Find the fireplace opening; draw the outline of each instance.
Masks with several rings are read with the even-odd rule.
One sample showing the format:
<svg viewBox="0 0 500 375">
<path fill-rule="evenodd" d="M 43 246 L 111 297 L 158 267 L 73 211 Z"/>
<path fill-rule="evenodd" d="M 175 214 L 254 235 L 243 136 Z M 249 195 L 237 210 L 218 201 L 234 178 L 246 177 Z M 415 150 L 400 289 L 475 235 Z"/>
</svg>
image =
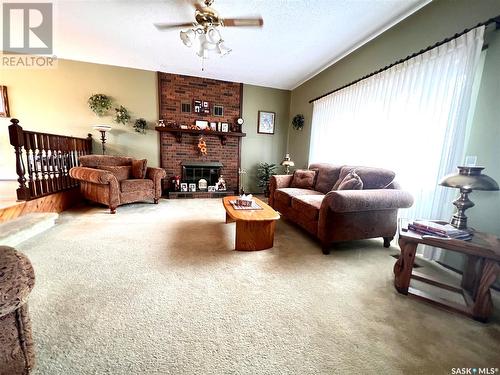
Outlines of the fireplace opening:
<svg viewBox="0 0 500 375">
<path fill-rule="evenodd" d="M 219 162 L 203 162 L 189 161 L 181 163 L 182 169 L 182 183 L 195 183 L 198 191 L 198 184 L 201 179 L 207 180 L 207 186 L 214 186 L 217 182 L 219 178 L 221 169 L 223 168 L 223 164 Z M 205 191 L 208 189 L 201 189 Z"/>
</svg>

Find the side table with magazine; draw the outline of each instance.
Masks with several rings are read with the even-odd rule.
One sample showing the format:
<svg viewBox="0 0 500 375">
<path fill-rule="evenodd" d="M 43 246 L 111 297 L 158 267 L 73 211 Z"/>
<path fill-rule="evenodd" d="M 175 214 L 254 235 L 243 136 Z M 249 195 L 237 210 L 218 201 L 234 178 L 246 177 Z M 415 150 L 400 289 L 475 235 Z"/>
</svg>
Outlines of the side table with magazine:
<svg viewBox="0 0 500 375">
<path fill-rule="evenodd" d="M 452 238 L 445 235 L 440 236 L 435 234 L 431 235 L 415 231 L 414 223 L 409 223 L 405 220 L 401 219 L 399 223 L 399 242 L 401 254 L 394 267 L 394 285 L 398 292 L 436 305 L 445 309 L 460 313 L 479 321 L 486 322 L 491 315 L 493 308 L 490 287 L 495 281 L 500 272 L 500 239 L 494 235 L 468 229 L 470 236 L 463 239 Z M 460 287 L 447 284 L 413 270 L 416 251 L 419 244 L 427 245 L 461 253 L 466 255 L 467 259 Z M 453 302 L 420 290 L 410 285 L 411 279 L 426 283 L 438 288 L 457 293 L 463 297 L 463 304 Z M 437 221 L 433 222 L 442 225 L 447 223 Z"/>
</svg>

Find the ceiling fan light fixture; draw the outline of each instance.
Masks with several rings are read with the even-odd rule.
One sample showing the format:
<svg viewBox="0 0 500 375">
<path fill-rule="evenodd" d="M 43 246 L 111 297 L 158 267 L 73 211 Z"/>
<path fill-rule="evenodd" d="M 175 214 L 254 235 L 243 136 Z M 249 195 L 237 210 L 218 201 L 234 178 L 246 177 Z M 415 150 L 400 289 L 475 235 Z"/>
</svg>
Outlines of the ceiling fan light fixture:
<svg viewBox="0 0 500 375">
<path fill-rule="evenodd" d="M 207 31 L 206 34 L 206 38 L 208 42 L 215 44 L 219 43 L 222 39 L 219 30 L 214 27 L 210 27 Z"/>
<path fill-rule="evenodd" d="M 194 39 L 195 41 L 196 36 L 195 31 L 192 29 L 190 29 L 186 31 L 180 31 L 180 38 L 184 44 L 185 45 L 190 48 L 193 44 Z"/>
<path fill-rule="evenodd" d="M 206 47 L 206 41 L 203 42 L 199 41 L 201 42 L 197 53 L 198 56 L 203 59 L 208 59 L 209 57 L 209 51 Z"/>
<path fill-rule="evenodd" d="M 222 39 L 217 43 L 217 47 L 216 49 L 218 53 L 222 56 L 225 56 L 229 54 L 232 50 L 233 49 L 231 49 L 225 45 L 224 41 Z"/>
</svg>

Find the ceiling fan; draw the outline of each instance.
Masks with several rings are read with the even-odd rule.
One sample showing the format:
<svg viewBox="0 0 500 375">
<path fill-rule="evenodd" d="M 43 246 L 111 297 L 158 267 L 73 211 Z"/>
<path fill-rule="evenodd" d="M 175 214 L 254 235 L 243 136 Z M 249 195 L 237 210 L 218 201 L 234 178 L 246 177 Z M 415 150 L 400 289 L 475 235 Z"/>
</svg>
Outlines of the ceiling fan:
<svg viewBox="0 0 500 375">
<path fill-rule="evenodd" d="M 158 23 L 153 25 L 158 29 L 162 31 L 182 27 L 192 27 L 185 31 L 180 31 L 180 37 L 183 43 L 189 47 L 198 44 L 199 49 L 197 53 L 201 58 L 206 59 L 209 55 L 209 51 L 214 51 L 223 56 L 228 54 L 232 50 L 225 46 L 218 27 L 262 27 L 263 21 L 262 17 L 255 18 L 221 18 L 216 10 L 212 7 L 214 0 L 204 0 L 204 6 L 196 1 L 191 4 L 195 7 L 195 21 L 182 23 Z"/>
</svg>

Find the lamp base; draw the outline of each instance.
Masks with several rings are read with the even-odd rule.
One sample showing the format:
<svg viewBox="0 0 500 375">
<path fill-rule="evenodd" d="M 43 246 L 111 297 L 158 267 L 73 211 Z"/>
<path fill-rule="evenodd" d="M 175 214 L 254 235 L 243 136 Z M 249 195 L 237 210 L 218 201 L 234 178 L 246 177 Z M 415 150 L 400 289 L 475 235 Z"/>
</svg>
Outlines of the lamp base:
<svg viewBox="0 0 500 375">
<path fill-rule="evenodd" d="M 465 210 L 474 206 L 473 202 L 469 200 L 468 195 L 472 190 L 465 188 L 460 188 L 460 197 L 456 199 L 453 203 L 456 206 L 457 210 L 453 216 L 452 216 L 450 224 L 456 228 L 463 230 L 467 229 L 467 217 L 465 214 Z"/>
</svg>

